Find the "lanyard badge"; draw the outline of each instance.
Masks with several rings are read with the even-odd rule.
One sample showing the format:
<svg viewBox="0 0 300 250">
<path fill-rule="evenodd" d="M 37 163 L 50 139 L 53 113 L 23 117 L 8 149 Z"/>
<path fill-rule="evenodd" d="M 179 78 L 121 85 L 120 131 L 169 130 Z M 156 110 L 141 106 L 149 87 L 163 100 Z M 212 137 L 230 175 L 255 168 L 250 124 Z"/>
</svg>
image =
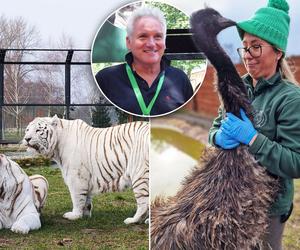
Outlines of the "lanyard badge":
<svg viewBox="0 0 300 250">
<path fill-rule="evenodd" d="M 150 115 L 151 110 L 157 98 L 163 84 L 165 76 L 165 73 L 163 72 L 159 80 L 158 87 L 157 85 L 156 91 L 154 96 L 150 102 L 148 106 L 146 106 L 146 105 L 139 87 L 131 69 L 129 65 L 127 63 L 126 65 L 126 69 L 128 77 L 130 81 L 131 85 L 133 89 L 143 115 Z"/>
</svg>

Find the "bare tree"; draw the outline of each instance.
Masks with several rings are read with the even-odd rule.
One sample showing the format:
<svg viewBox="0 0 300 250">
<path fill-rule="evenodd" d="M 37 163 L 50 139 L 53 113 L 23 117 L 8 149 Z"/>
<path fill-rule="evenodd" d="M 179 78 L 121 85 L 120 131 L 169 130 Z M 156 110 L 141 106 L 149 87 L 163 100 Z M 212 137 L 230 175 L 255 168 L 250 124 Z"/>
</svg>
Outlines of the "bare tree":
<svg viewBox="0 0 300 250">
<path fill-rule="evenodd" d="M 34 48 L 38 46 L 40 42 L 39 33 L 35 27 L 36 26 L 31 26 L 21 17 L 9 19 L 2 15 L 0 18 L 0 48 L 7 49 L 9 48 L 20 49 Z M 4 72 L 5 79 L 4 90 L 4 102 L 13 104 L 18 103 L 28 103 L 30 98 L 31 88 L 29 83 L 31 73 L 37 69 L 31 66 L 19 64 L 6 64 Z M 15 118 L 15 126 L 18 133 L 20 132 L 21 122 L 20 118 L 25 106 L 14 106 L 8 107 L 3 108 L 5 112 Z M 33 56 L 30 51 L 18 50 L 14 51 L 7 51 L 5 59 L 8 61 L 19 62 L 25 59 Z"/>
<path fill-rule="evenodd" d="M 39 84 L 38 92 L 39 100 L 35 101 L 38 103 L 56 104 L 60 104 L 64 103 L 64 75 L 63 66 L 59 65 L 53 65 L 39 65 L 39 70 L 37 76 L 37 80 Z M 54 62 L 61 61 L 61 57 L 60 52 L 58 53 L 51 52 L 43 56 L 43 61 L 47 61 Z M 51 116 L 51 107 L 48 107 L 48 112 L 47 116 Z"/>
<path fill-rule="evenodd" d="M 93 77 L 90 65 L 85 65 L 75 66 L 73 65 L 71 69 L 71 103 L 78 104 L 84 104 L 88 103 L 92 104 L 99 103 L 108 103 L 108 102 L 101 93 Z M 81 107 L 76 109 L 78 110 L 74 110 L 74 115 L 81 118 L 86 120 L 87 122 L 91 123 L 94 115 L 95 115 L 95 107 Z M 63 33 L 58 44 L 58 48 L 67 48 L 71 49 L 74 48 L 74 43 L 71 37 Z M 73 61 L 90 61 L 90 53 L 84 52 L 78 52 L 73 55 Z M 109 110 L 105 107 L 101 107 L 103 116 L 109 115 Z"/>
<path fill-rule="evenodd" d="M 97 103 L 99 100 L 100 92 L 94 82 L 90 66 L 88 65 L 71 65 L 71 103 L 77 104 L 90 103 Z M 43 87 L 43 91 L 47 93 L 45 100 L 50 103 L 63 103 L 64 97 L 63 89 L 65 82 L 65 70 L 64 65 L 59 66 L 55 65 L 45 65 L 40 67 L 40 73 L 39 80 Z M 75 47 L 73 39 L 65 33 L 63 33 L 57 42 L 49 41 L 49 46 L 59 49 L 74 49 Z M 91 123 L 91 111 L 89 107 L 82 107 L 78 108 L 72 108 L 72 115 L 75 117 L 79 117 Z M 66 62 L 67 51 L 59 51 L 48 54 L 45 59 L 46 61 Z M 86 52 L 75 52 L 73 55 L 72 61 L 82 61 L 89 62 L 90 53 Z M 61 90 L 59 95 L 59 89 Z M 50 115 L 50 111 L 48 115 Z"/>
<path fill-rule="evenodd" d="M 65 87 L 65 69 L 64 65 L 50 64 L 47 65 L 39 65 L 38 70 L 37 77 L 38 89 L 34 90 L 39 93 L 38 94 L 35 101 L 36 103 L 57 104 L 64 104 Z M 66 51 L 50 51 L 40 54 L 39 60 L 43 61 L 52 62 L 65 62 L 67 53 Z M 65 34 L 63 34 L 57 43 L 49 39 L 47 47 L 61 49 L 73 48 L 73 43 L 71 38 Z M 47 116 L 51 116 L 53 112 L 57 114 L 57 108 L 51 107 L 49 106 L 47 110 Z M 61 109 L 58 113 L 62 114 L 64 113 Z"/>
</svg>

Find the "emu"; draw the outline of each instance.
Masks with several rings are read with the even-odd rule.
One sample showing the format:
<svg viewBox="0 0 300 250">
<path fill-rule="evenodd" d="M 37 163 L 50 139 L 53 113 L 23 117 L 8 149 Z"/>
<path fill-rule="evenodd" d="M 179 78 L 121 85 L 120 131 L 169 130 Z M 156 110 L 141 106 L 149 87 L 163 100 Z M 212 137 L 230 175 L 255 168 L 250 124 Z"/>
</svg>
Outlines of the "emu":
<svg viewBox="0 0 300 250">
<path fill-rule="evenodd" d="M 274 198 L 278 185 L 276 180 L 268 174 L 264 168 L 259 165 L 248 151 L 247 146 L 242 145 L 231 150 L 214 149 L 207 151 L 201 162 L 201 166 L 194 169 L 190 175 L 184 181 L 181 189 L 176 195 L 165 200 L 159 199 L 153 202 L 151 209 L 151 249 L 229 249 L 251 249 L 262 244 L 261 237 L 267 229 L 268 221 L 268 210 Z M 244 109 L 248 117 L 253 121 L 252 109 L 246 93 L 246 89 L 239 75 L 229 57 L 219 44 L 216 37 L 220 31 L 236 23 L 221 16 L 218 12 L 211 8 L 207 8 L 194 13 L 190 19 L 195 44 L 206 56 L 215 68 L 217 72 L 217 89 L 225 110 L 240 117 L 240 108 Z"/>
</svg>

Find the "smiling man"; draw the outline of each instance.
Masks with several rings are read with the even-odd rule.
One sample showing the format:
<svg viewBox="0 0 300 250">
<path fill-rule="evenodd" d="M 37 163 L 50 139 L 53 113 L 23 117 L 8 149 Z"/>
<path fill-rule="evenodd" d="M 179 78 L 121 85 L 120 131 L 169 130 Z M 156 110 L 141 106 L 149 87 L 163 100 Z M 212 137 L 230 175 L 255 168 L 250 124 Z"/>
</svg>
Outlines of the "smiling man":
<svg viewBox="0 0 300 250">
<path fill-rule="evenodd" d="M 119 65 L 106 68 L 97 73 L 96 78 L 102 92 L 111 102 L 126 111 L 134 114 L 146 116 L 154 116 L 168 113 L 180 107 L 192 97 L 193 91 L 191 84 L 185 73 L 181 70 L 170 66 L 170 61 L 163 56 L 166 47 L 165 43 L 166 33 L 166 22 L 164 16 L 160 10 L 156 8 L 144 7 L 134 11 L 128 21 L 127 28 L 126 46 L 130 52 L 126 55 L 125 59 L 126 63 Z"/>
</svg>

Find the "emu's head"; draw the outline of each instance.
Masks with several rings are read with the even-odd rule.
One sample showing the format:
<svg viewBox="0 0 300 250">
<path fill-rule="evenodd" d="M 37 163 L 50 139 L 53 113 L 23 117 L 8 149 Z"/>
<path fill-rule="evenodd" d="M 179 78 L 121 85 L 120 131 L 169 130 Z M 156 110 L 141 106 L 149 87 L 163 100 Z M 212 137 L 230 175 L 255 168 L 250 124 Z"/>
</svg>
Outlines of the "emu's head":
<svg viewBox="0 0 300 250">
<path fill-rule="evenodd" d="M 35 118 L 32 122 L 30 122 L 25 131 L 25 135 L 22 142 L 27 147 L 27 151 L 30 151 L 36 153 L 42 154 L 46 156 L 52 156 L 55 147 L 57 142 L 57 131 L 56 131 L 58 124 L 59 119 L 56 115 L 52 118 L 46 117 L 39 117 Z"/>
<path fill-rule="evenodd" d="M 222 16 L 215 10 L 211 8 L 206 8 L 193 13 L 190 19 L 191 28 L 193 33 L 195 42 L 197 47 L 204 52 L 208 49 L 213 47 L 216 41 L 217 41 L 216 37 L 219 32 L 228 27 L 233 26 L 236 24 L 235 22 Z"/>
</svg>

